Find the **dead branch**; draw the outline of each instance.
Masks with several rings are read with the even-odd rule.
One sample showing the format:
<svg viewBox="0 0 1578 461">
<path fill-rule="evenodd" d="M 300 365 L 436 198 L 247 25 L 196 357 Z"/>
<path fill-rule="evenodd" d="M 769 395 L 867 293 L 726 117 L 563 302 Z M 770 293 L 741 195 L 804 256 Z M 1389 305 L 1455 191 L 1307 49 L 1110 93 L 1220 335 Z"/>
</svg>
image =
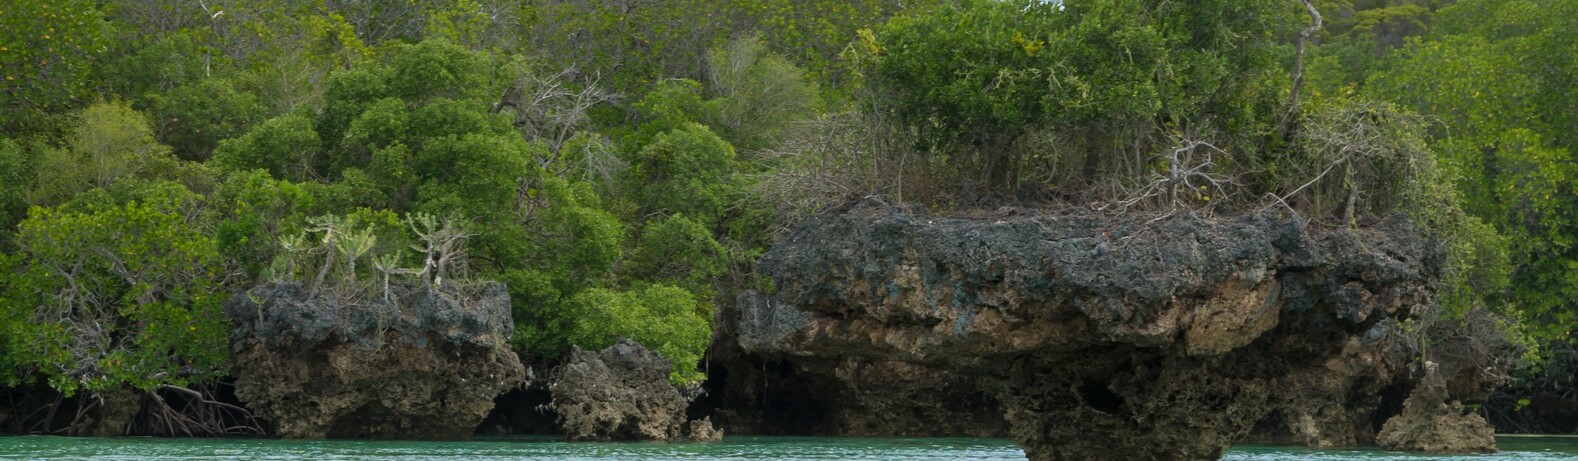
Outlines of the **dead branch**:
<svg viewBox="0 0 1578 461">
<path fill-rule="evenodd" d="M 1115 211 L 1122 213 L 1147 201 L 1161 201 L 1160 206 L 1169 210 L 1188 208 L 1204 202 L 1206 206 L 1221 202 L 1230 192 L 1234 181 L 1230 178 L 1210 171 L 1216 166 L 1212 153 L 1227 154 L 1209 142 L 1198 140 L 1183 140 L 1164 157 L 1167 166 L 1165 171 L 1153 173 L 1150 179 L 1128 193 L 1124 199 L 1113 202 L 1095 204 L 1094 208 L 1099 211 Z M 1179 195 L 1185 190 L 1194 195 L 1192 201 L 1190 195 Z"/>
<path fill-rule="evenodd" d="M 579 73 L 575 66 L 569 66 L 551 75 L 539 75 L 527 69 L 521 69 L 514 85 L 507 89 L 493 108 L 494 113 L 501 112 L 505 107 L 511 108 L 515 118 L 514 124 L 526 140 L 541 141 L 548 147 L 550 155 L 540 160 L 538 166 L 560 176 L 563 171 L 552 171 L 554 165 L 566 166 L 561 160 L 565 153 L 564 148 L 578 133 L 583 132 L 590 122 L 589 110 L 601 104 L 616 101 L 619 96 L 603 89 L 600 84 L 600 79 L 596 76 L 576 89 L 567 88 L 566 82 Z"/>
<path fill-rule="evenodd" d="M 1300 0 L 1303 4 L 1313 19 L 1311 26 L 1303 30 L 1296 42 L 1294 67 L 1292 71 L 1292 85 L 1287 110 L 1278 132 L 1283 139 L 1287 139 L 1291 133 L 1304 80 L 1305 57 L 1307 44 L 1323 26 L 1323 20 L 1321 15 L 1310 0 Z"/>
</svg>

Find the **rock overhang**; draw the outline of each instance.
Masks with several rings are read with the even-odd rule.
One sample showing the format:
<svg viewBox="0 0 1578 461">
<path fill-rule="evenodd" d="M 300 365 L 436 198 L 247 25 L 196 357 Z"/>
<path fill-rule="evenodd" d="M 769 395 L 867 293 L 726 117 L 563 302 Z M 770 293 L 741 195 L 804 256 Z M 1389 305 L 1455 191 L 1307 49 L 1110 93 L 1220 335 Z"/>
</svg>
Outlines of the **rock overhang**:
<svg viewBox="0 0 1578 461">
<path fill-rule="evenodd" d="M 1394 322 L 1427 312 L 1435 302 L 1445 256 L 1437 243 L 1403 217 L 1395 215 L 1365 228 L 1324 229 L 1305 225 L 1293 213 L 1272 211 L 1227 217 L 1206 217 L 1182 213 L 1163 218 L 1103 215 L 1085 211 L 1002 210 L 965 217 L 943 217 L 866 202 L 813 221 L 785 238 L 761 259 L 759 270 L 773 279 L 771 293 L 744 292 L 733 306 L 737 346 L 750 355 L 818 367 L 834 358 L 901 362 L 980 378 L 982 388 L 1005 402 L 1014 433 L 1033 459 L 1129 458 L 1138 459 L 1213 458 L 1266 414 L 1266 402 L 1281 388 L 1320 372 L 1331 361 L 1356 357 L 1342 352 L 1350 341 L 1374 342 Z"/>
</svg>

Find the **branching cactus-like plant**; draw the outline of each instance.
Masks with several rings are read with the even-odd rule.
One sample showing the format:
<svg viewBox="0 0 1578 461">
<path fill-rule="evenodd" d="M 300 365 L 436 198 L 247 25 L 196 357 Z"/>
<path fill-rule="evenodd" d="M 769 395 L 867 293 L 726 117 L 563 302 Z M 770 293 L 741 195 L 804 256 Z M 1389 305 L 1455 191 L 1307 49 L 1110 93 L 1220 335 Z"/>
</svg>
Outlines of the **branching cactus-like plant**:
<svg viewBox="0 0 1578 461">
<path fill-rule="evenodd" d="M 378 240 L 371 227 L 365 227 L 361 229 L 343 232 L 335 242 L 336 248 L 339 252 L 344 254 L 347 259 L 347 275 L 349 283 L 353 286 L 357 283 L 356 266 L 358 260 L 372 250 Z"/>
<path fill-rule="evenodd" d="M 408 216 L 406 220 L 408 225 L 417 236 L 420 241 L 411 247 L 424 255 L 422 266 L 415 274 L 431 286 L 441 286 L 445 278 L 449 277 L 451 269 L 464 267 L 468 256 L 464 248 L 464 241 L 472 235 L 453 219 L 449 218 L 441 219 L 427 213 L 415 213 Z"/>
<path fill-rule="evenodd" d="M 298 269 L 299 262 L 303 254 L 311 250 L 305 235 L 301 234 L 281 235 L 278 239 L 282 252 L 276 258 L 271 268 L 272 272 L 271 277 L 276 282 L 295 279 Z"/>
<path fill-rule="evenodd" d="M 382 277 L 381 278 L 383 299 L 387 302 L 391 300 L 390 281 L 393 274 L 401 271 L 399 264 L 399 256 L 396 252 L 374 256 L 372 259 L 374 269 L 378 271 Z"/>
<path fill-rule="evenodd" d="M 344 226 L 344 219 L 333 215 L 326 215 L 309 219 L 309 232 L 316 233 L 322 233 L 322 249 L 325 254 L 323 264 L 314 280 L 313 289 L 321 288 L 334 264 L 336 241 Z"/>
</svg>

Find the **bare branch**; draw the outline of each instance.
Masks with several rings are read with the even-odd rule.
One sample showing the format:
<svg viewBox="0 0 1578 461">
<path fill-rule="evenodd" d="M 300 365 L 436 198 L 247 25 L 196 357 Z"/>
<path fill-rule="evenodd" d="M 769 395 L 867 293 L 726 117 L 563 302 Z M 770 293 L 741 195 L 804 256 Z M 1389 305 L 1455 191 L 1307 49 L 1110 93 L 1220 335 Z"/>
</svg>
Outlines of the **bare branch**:
<svg viewBox="0 0 1578 461">
<path fill-rule="evenodd" d="M 1323 26 L 1322 16 L 1310 0 L 1300 0 L 1306 8 L 1312 19 L 1312 24 L 1302 31 L 1296 43 L 1294 68 L 1292 70 L 1292 85 L 1286 112 L 1278 133 L 1285 140 L 1290 136 L 1298 105 L 1301 91 L 1304 84 L 1305 57 L 1307 44 Z"/>
</svg>

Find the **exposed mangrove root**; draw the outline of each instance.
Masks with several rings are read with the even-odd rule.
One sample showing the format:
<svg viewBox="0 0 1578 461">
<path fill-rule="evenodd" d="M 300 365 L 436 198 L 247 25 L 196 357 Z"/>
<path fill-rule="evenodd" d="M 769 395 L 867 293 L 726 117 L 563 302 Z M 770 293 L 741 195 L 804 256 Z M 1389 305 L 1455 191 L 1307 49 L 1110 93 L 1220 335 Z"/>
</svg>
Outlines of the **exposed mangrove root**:
<svg viewBox="0 0 1578 461">
<path fill-rule="evenodd" d="M 171 385 L 163 385 L 150 392 L 144 393 L 142 409 L 127 429 L 128 434 L 147 436 L 176 437 L 262 436 L 267 433 L 260 421 L 247 409 L 214 399 L 211 386 L 201 386 L 197 390 Z"/>
<path fill-rule="evenodd" d="M 103 397 L 97 394 L 93 394 L 90 398 L 77 399 L 77 410 L 70 424 L 61 430 L 65 432 L 69 435 L 80 435 L 89 416 L 95 410 L 103 407 Z M 82 402 L 86 400 L 86 405 Z"/>
<path fill-rule="evenodd" d="M 22 399 L 21 408 L 33 407 L 31 411 L 18 419 L 14 427 L 18 433 L 33 435 L 94 436 L 115 436 L 125 434 L 126 422 L 132 412 L 136 412 L 135 404 L 134 393 L 126 391 L 81 392 L 70 396 L 49 389 L 45 394 Z"/>
<path fill-rule="evenodd" d="M 59 431 L 52 431 L 52 425 L 58 410 L 65 399 L 63 395 L 57 394 L 55 398 L 49 403 L 39 407 L 21 418 L 21 426 L 28 428 L 21 432 L 30 435 L 48 435 L 57 433 Z M 43 414 L 42 418 L 37 420 L 31 424 L 28 424 L 29 421 L 35 421 L 34 418 L 39 416 L 41 412 Z"/>
</svg>

